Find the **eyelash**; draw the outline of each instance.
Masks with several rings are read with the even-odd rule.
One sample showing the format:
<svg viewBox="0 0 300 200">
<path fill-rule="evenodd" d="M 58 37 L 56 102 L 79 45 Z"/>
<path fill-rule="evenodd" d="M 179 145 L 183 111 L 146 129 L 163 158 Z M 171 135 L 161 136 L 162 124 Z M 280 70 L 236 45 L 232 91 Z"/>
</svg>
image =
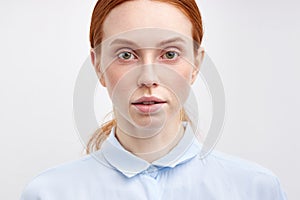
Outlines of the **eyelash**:
<svg viewBox="0 0 300 200">
<path fill-rule="evenodd" d="M 131 54 L 130 55 L 130 57 L 135 57 L 136 59 L 136 56 L 132 53 L 129 51 L 123 51 L 117 55 L 118 57 L 119 58 L 123 60 L 130 60 L 128 59 L 122 58 L 122 54 L 123 55 L 127 53 Z"/>
<path fill-rule="evenodd" d="M 126 48 L 123 48 L 116 51 L 116 60 L 121 64 L 126 64 L 132 62 L 133 62 L 133 60 L 138 58 L 134 52 L 130 49 Z M 130 59 L 126 59 L 121 56 L 125 54 L 125 53 L 129 53 L 130 55 Z"/>
<path fill-rule="evenodd" d="M 166 60 L 171 61 L 175 61 L 180 55 L 180 53 L 174 50 L 167 50 L 169 51 L 165 51 L 163 55 L 164 56 L 166 56 L 167 53 L 174 53 L 175 55 L 175 57 L 170 59 L 166 58 Z"/>
<path fill-rule="evenodd" d="M 117 54 L 118 59 L 122 62 L 129 62 L 133 60 L 133 59 L 137 59 L 139 57 L 137 56 L 136 56 L 134 52 L 131 51 L 133 50 L 124 50 L 118 53 Z M 174 50 L 164 50 L 162 56 L 159 58 L 162 58 L 162 60 L 166 60 L 168 62 L 176 61 L 178 58 L 179 56 L 180 58 L 180 53 L 178 51 Z M 174 58 L 169 58 L 171 59 L 165 58 L 165 57 L 167 53 L 175 53 Z M 130 54 L 130 58 L 126 59 L 121 56 L 127 53 L 128 53 Z"/>
</svg>

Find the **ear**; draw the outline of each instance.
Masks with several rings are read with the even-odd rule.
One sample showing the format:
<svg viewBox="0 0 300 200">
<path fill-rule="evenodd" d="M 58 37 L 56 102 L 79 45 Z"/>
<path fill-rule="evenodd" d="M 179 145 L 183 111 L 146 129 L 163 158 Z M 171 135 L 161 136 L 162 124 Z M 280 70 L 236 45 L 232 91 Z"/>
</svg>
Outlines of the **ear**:
<svg viewBox="0 0 300 200">
<path fill-rule="evenodd" d="M 98 78 L 100 82 L 103 87 L 106 87 L 106 85 L 103 74 L 100 69 L 100 61 L 101 60 L 97 59 L 95 50 L 93 49 L 91 49 L 90 52 L 91 59 L 92 65 L 93 65 Z"/>
<path fill-rule="evenodd" d="M 198 51 L 196 53 L 195 57 L 194 68 L 192 74 L 191 84 L 193 84 L 195 81 L 200 70 L 200 68 L 204 59 L 205 52 L 203 47 L 199 47 Z"/>
</svg>

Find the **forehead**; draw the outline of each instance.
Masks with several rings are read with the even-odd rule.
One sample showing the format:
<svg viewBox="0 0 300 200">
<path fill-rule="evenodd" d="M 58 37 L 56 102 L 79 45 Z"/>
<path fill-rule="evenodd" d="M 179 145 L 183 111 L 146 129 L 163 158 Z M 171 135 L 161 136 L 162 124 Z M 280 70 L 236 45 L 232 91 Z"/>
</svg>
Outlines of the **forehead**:
<svg viewBox="0 0 300 200">
<path fill-rule="evenodd" d="M 129 31 L 137 29 L 150 28 L 172 31 L 189 38 L 193 37 L 192 36 L 192 25 L 189 19 L 183 14 L 181 10 L 174 6 L 170 4 L 156 1 L 144 0 L 136 0 L 132 1 L 129 1 L 118 6 L 111 11 L 106 18 L 103 25 L 103 40 L 105 40 L 116 35 Z"/>
</svg>

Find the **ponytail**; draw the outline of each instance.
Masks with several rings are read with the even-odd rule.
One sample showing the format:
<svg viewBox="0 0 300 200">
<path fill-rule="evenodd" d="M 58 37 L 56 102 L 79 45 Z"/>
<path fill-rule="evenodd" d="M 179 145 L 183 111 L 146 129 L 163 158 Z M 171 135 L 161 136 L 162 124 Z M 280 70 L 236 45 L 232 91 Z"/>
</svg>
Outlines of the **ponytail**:
<svg viewBox="0 0 300 200">
<path fill-rule="evenodd" d="M 102 144 L 106 139 L 109 135 L 113 127 L 116 126 L 116 121 L 117 120 L 113 119 L 109 121 L 108 121 L 101 125 L 101 127 L 97 129 L 89 140 L 87 145 L 86 152 L 88 154 L 89 154 L 94 151 L 96 151 L 100 149 Z"/>
</svg>

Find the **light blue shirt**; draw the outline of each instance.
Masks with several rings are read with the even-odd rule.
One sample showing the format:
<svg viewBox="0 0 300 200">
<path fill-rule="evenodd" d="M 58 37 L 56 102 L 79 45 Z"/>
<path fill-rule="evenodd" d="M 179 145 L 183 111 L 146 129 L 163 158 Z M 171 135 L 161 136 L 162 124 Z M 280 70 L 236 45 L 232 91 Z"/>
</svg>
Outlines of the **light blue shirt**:
<svg viewBox="0 0 300 200">
<path fill-rule="evenodd" d="M 187 126 L 184 135 L 180 141 L 168 154 L 152 163 L 147 162 L 127 151 L 122 147 L 116 138 L 113 130 L 108 138 L 103 144 L 101 149 L 76 161 L 64 164 L 47 170 L 36 177 L 29 183 L 23 192 L 20 200 L 184 200 L 283 200 L 287 199 L 276 176 L 268 170 L 256 164 L 214 151 L 204 158 L 200 159 L 199 155 L 200 151 L 200 145 L 195 138 L 190 126 Z"/>
</svg>

